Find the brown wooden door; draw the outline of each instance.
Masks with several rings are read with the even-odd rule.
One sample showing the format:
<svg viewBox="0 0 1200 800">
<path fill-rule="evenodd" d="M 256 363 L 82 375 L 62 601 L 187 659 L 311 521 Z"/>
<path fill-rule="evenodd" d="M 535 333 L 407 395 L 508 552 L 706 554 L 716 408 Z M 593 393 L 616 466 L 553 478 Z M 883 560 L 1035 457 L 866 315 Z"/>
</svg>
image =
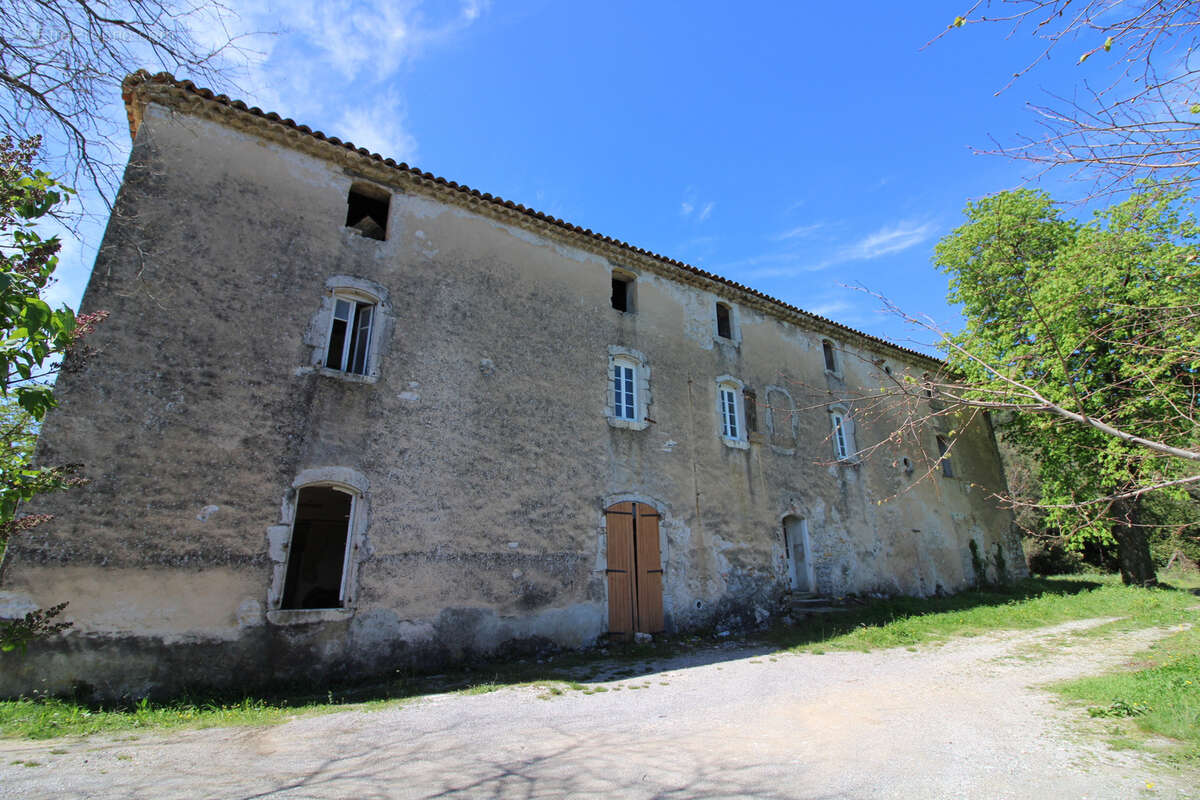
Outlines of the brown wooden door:
<svg viewBox="0 0 1200 800">
<path fill-rule="evenodd" d="M 663 571 L 661 563 L 659 535 L 659 515 L 653 507 L 643 504 L 637 504 L 635 528 L 637 582 L 637 630 L 646 633 L 658 633 L 663 631 Z"/>
<path fill-rule="evenodd" d="M 650 505 L 627 502 L 615 504 L 606 510 L 607 546 L 607 574 L 609 594 L 609 633 L 624 638 L 630 638 L 634 632 L 658 633 L 664 631 L 662 592 L 662 571 L 659 541 L 659 514 Z"/>
<path fill-rule="evenodd" d="M 608 582 L 610 622 L 608 632 L 630 638 L 635 629 L 635 550 L 634 545 L 635 503 L 619 503 L 606 510 L 607 546 L 607 564 L 606 571 Z"/>
</svg>

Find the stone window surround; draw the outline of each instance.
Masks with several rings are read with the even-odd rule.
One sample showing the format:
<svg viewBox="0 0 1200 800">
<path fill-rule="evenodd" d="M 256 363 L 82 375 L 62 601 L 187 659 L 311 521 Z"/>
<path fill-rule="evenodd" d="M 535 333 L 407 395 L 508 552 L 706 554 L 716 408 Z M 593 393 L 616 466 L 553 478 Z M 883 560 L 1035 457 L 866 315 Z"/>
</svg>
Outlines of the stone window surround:
<svg viewBox="0 0 1200 800">
<path fill-rule="evenodd" d="M 840 357 L 841 349 L 834 341 L 828 338 L 821 338 L 822 364 L 824 373 L 829 376 L 840 379 L 843 377 L 842 358 Z M 829 368 L 826 356 L 826 344 L 829 348 L 829 358 L 833 363 L 833 369 Z"/>
<path fill-rule="evenodd" d="M 639 310 L 637 299 L 638 281 L 638 275 L 625 267 L 613 266 L 610 272 L 612 280 L 618 280 L 626 285 L 626 309 L 620 314 L 636 314 Z"/>
<path fill-rule="evenodd" d="M 611 344 L 608 348 L 608 364 L 605 383 L 606 411 L 608 424 L 612 427 L 634 430 L 645 430 L 648 426 L 649 407 L 651 401 L 649 384 L 650 378 L 650 370 L 644 354 L 639 351 Z M 619 362 L 634 366 L 635 394 L 635 418 L 631 420 L 617 417 L 612 392 L 612 383 L 613 369 Z"/>
<path fill-rule="evenodd" d="M 304 344 L 310 348 L 309 363 L 297 369 L 297 374 L 316 374 L 352 383 L 377 383 L 380 373 L 380 367 L 394 328 L 395 320 L 387 288 L 373 281 L 344 274 L 327 277 L 319 309 L 311 318 L 304 336 Z M 325 364 L 336 301 L 338 298 L 372 303 L 375 307 L 371 328 L 366 367 L 364 375 L 326 368 Z"/>
<path fill-rule="evenodd" d="M 745 385 L 741 380 L 729 375 L 720 375 L 715 382 L 716 392 L 717 432 L 723 442 L 726 446 L 738 449 L 749 449 L 749 444 L 746 434 L 742 395 Z M 738 426 L 738 437 L 732 437 L 725 435 L 724 422 L 724 412 L 721 394 L 722 389 L 731 390 L 734 396 L 735 404 L 735 410 Z"/>
<path fill-rule="evenodd" d="M 272 577 L 267 596 L 267 621 L 274 624 L 298 624 L 339 621 L 351 618 L 355 614 L 358 586 L 358 565 L 368 554 L 366 534 L 369 521 L 369 482 L 362 473 L 347 467 L 328 466 L 306 469 L 298 474 L 284 495 L 281 505 L 279 522 L 267 529 L 268 554 L 272 567 Z M 343 569 L 345 590 L 344 607 L 332 609 L 281 609 L 292 532 L 299 489 L 313 486 L 333 487 L 346 492 L 353 497 L 350 523 L 348 527 L 347 557 Z"/>
<path fill-rule="evenodd" d="M 664 499 L 637 492 L 618 492 L 604 495 L 600 503 L 597 530 L 597 548 L 594 572 L 602 579 L 606 576 L 607 562 L 607 515 L 605 510 L 616 504 L 624 502 L 633 502 L 648 505 L 656 509 L 659 514 L 659 545 L 661 564 L 663 571 L 663 593 L 664 615 L 672 614 L 672 594 L 667 587 L 672 573 L 669 567 L 672 563 L 671 541 L 668 532 L 678 524 L 669 504 Z M 608 582 L 604 579 L 604 608 L 607 616 L 608 598 Z M 701 608 L 702 602 L 697 600 L 697 609 Z"/>
<path fill-rule="evenodd" d="M 727 299 L 717 297 L 712 304 L 712 314 L 711 333 L 714 342 L 722 345 L 740 348 L 742 337 L 739 315 L 736 304 Z M 717 310 L 718 305 L 724 306 L 728 311 L 729 317 L 730 337 L 723 337 L 718 334 Z"/>
</svg>

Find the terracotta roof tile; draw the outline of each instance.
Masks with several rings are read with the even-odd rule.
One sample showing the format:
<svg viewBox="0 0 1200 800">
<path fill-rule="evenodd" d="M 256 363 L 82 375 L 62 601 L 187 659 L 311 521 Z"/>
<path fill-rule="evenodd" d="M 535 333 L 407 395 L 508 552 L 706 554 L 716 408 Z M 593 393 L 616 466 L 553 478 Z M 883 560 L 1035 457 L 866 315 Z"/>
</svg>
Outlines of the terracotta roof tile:
<svg viewBox="0 0 1200 800">
<path fill-rule="evenodd" d="M 360 154 L 391 167 L 507 208 L 514 209 L 534 218 L 647 257 L 730 287 L 789 311 L 899 351 L 927 360 L 940 363 L 937 358 L 896 344 L 797 307 L 740 283 L 669 257 L 634 246 L 625 241 L 606 236 L 492 195 L 420 170 L 403 162 L 399 163 L 334 136 L 330 136 L 272 112 L 265 112 L 257 106 L 247 107 L 246 103 L 195 85 L 191 80 L 178 80 L 169 73 L 161 72 L 153 75 L 144 69 L 127 76 L 122 85 L 122 94 L 130 119 L 131 133 L 136 130 L 133 103 L 134 93 L 140 84 L 158 84 L 174 87 L 208 100 L 287 127 L 309 136 Z"/>
</svg>

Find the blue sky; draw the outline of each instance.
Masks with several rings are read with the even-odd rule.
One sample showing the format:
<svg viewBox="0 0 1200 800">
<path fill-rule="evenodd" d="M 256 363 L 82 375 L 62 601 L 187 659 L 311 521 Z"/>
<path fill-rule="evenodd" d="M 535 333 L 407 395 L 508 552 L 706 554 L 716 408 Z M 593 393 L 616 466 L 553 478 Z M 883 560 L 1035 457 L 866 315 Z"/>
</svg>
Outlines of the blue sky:
<svg viewBox="0 0 1200 800">
<path fill-rule="evenodd" d="M 996 97 L 995 92 L 1037 53 L 1037 42 L 1025 34 L 1006 39 L 1004 27 L 969 26 L 925 47 L 963 9 L 963 3 L 764 4 L 622 2 L 480 1 L 442 3 L 242 0 L 234 3 L 243 30 L 275 30 L 277 35 L 247 40 L 256 52 L 250 66 L 216 89 L 429 171 L 719 274 L 867 332 L 913 344 L 902 322 L 879 311 L 875 299 L 844 287 L 858 283 L 891 298 L 904 309 L 955 327 L 957 316 L 945 303 L 946 279 L 931 264 L 933 245 L 959 223 L 966 200 L 1020 185 L 1033 172 L 1028 165 L 971 152 L 1036 130 L 1025 102 L 1045 99 L 1045 90 L 1068 94 L 1083 70 L 1106 69 L 1094 60 L 1079 68 L 1068 50 Z M 67 246 L 52 299 L 75 305 L 82 291 L 102 226 L 84 226 L 84 242 Z M 1058 197 L 1081 193 L 1083 186 L 1042 183 Z M 114 88 L 113 118 L 124 117 Z"/>
</svg>

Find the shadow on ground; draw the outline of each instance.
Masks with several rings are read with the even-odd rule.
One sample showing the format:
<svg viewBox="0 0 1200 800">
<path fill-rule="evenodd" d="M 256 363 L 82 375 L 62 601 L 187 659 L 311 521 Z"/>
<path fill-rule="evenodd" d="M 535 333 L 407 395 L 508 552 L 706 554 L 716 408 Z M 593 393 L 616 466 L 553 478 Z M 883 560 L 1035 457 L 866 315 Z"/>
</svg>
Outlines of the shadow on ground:
<svg viewBox="0 0 1200 800">
<path fill-rule="evenodd" d="M 168 707 L 176 704 L 202 708 L 239 704 L 250 700 L 268 707 L 292 708 L 315 705 L 335 705 L 410 698 L 446 692 L 486 693 L 513 684 L 561 682 L 602 691 L 598 684 L 645 676 L 686 666 L 699 666 L 771 653 L 787 648 L 812 647 L 862 628 L 881 628 L 902 619 L 1010 604 L 1043 597 L 1072 595 L 1098 588 L 1102 583 L 1075 577 L 1025 579 L 1009 586 L 968 591 L 949 597 L 872 599 L 854 598 L 839 611 L 753 631 L 711 632 L 658 636 L 650 643 L 610 643 L 585 651 L 559 651 L 523 658 L 467 664 L 455 670 L 433 675 L 406 674 L 402 671 L 355 683 L 288 685 L 247 693 L 195 691 L 155 706 Z"/>
</svg>

